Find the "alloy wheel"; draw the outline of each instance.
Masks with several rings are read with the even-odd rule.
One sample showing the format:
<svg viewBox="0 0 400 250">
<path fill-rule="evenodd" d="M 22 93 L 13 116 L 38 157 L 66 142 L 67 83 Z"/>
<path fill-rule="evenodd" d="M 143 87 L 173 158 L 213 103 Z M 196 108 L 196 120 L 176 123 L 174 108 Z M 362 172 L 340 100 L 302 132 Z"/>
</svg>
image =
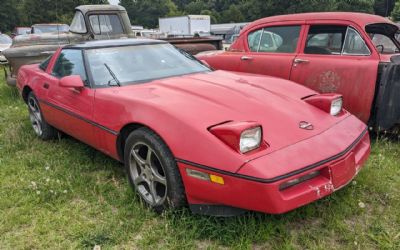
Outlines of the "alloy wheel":
<svg viewBox="0 0 400 250">
<path fill-rule="evenodd" d="M 132 148 L 130 153 L 129 166 L 129 170 L 135 187 L 140 196 L 152 207 L 157 206 L 163 204 L 167 196 L 167 185 L 166 174 L 165 169 L 155 151 L 147 144 L 142 142 L 137 142 Z"/>
<path fill-rule="evenodd" d="M 29 115 L 31 123 L 31 124 L 35 132 L 38 136 L 41 136 L 42 134 L 42 117 L 40 111 L 39 106 L 36 99 L 32 97 L 31 97 L 28 99 Z"/>
</svg>

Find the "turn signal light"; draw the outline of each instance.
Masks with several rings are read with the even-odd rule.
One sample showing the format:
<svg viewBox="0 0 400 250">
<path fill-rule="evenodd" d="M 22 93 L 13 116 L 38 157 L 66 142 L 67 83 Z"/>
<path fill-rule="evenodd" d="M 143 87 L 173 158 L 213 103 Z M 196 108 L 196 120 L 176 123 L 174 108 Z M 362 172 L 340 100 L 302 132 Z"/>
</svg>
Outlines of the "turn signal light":
<svg viewBox="0 0 400 250">
<path fill-rule="evenodd" d="M 209 181 L 217 184 L 224 185 L 224 181 L 223 177 L 217 175 L 211 174 L 210 174 L 200 171 L 192 169 L 186 168 L 186 171 L 187 175 L 200 180 Z"/>
</svg>

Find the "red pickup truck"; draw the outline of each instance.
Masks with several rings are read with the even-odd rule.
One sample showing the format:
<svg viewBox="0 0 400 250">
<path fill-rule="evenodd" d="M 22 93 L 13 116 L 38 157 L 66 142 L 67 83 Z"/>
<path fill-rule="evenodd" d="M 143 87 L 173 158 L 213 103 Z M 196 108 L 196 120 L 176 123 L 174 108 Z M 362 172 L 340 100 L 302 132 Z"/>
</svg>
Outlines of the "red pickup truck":
<svg viewBox="0 0 400 250">
<path fill-rule="evenodd" d="M 344 107 L 375 129 L 384 130 L 395 128 L 400 124 L 400 45 L 395 36 L 399 28 L 389 20 L 379 16 L 359 13 L 337 13 L 310 13 L 276 16 L 260 19 L 246 26 L 241 32 L 239 37 L 226 52 L 214 51 L 199 53 L 197 57 L 205 61 L 215 69 L 219 69 L 268 75 L 292 80 L 322 93 L 335 92 L 344 95 Z"/>
</svg>

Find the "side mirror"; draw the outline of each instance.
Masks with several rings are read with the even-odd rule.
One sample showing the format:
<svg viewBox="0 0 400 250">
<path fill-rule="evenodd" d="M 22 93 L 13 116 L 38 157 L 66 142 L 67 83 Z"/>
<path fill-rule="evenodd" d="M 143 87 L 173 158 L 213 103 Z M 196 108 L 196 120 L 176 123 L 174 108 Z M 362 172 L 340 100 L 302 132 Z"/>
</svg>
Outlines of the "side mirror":
<svg viewBox="0 0 400 250">
<path fill-rule="evenodd" d="M 80 91 L 81 90 L 84 88 L 84 84 L 80 76 L 78 75 L 69 75 L 71 76 L 66 76 L 60 79 L 59 84 L 62 87 L 69 88 L 73 88 Z"/>
</svg>

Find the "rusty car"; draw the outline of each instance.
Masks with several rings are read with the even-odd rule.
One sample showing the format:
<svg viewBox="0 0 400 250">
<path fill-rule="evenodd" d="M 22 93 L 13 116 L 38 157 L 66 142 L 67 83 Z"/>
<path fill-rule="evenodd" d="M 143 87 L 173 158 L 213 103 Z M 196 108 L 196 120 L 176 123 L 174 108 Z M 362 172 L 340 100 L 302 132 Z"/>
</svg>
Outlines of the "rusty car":
<svg viewBox="0 0 400 250">
<path fill-rule="evenodd" d="M 327 13 L 308 13 L 276 16 L 260 19 L 246 26 L 242 31 L 239 37 L 227 52 L 213 51 L 201 53 L 197 57 L 205 61 L 211 66 L 216 69 L 262 74 L 291 80 L 322 93 L 333 92 L 343 95 L 345 108 L 376 130 L 388 130 L 399 127 L 400 121 L 400 43 L 394 38 L 399 29 L 397 25 L 385 18 L 374 15 L 358 13 L 325 12 Z"/>
<path fill-rule="evenodd" d="M 0 64 L 4 64 L 7 63 L 7 59 L 5 57 L 2 53 L 2 52 L 10 47 L 12 43 L 12 39 L 8 35 L 0 33 Z"/>
<path fill-rule="evenodd" d="M 33 64 L 41 62 L 51 55 L 61 46 L 69 44 L 73 44 L 88 40 L 103 40 L 123 38 L 134 38 L 135 36 L 131 28 L 131 24 L 127 13 L 124 7 L 116 5 L 82 5 L 75 8 L 75 15 L 70 26 L 69 32 L 56 33 L 33 34 L 16 36 L 13 41 L 12 47 L 4 52 L 5 57 L 8 59 L 10 67 L 9 72 L 5 71 L 6 77 L 6 81 L 8 85 L 15 86 L 18 70 L 22 65 Z M 205 37 L 197 38 L 193 37 L 191 38 L 167 38 L 163 39 L 188 52 L 194 54 L 207 50 L 222 49 L 222 39 L 213 37 Z"/>
</svg>

